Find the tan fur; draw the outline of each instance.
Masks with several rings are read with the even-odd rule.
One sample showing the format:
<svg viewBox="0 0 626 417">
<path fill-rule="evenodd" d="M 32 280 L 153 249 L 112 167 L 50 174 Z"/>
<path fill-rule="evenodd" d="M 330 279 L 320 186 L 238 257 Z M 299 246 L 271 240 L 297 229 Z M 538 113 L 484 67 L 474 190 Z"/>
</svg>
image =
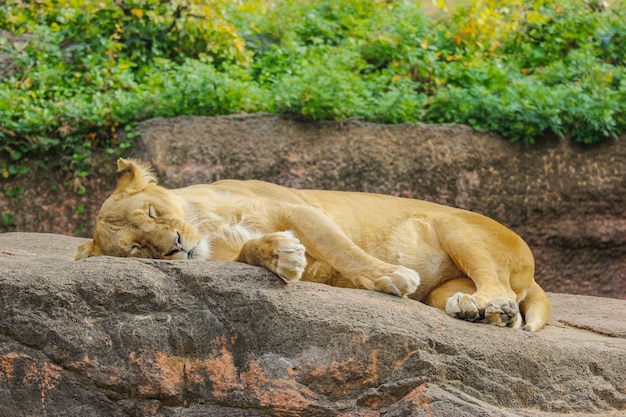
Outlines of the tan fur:
<svg viewBox="0 0 626 417">
<path fill-rule="evenodd" d="M 113 195 L 103 204 L 96 223 L 93 241 L 79 246 L 76 259 L 102 255 L 176 259 L 234 260 L 267 268 L 288 282 L 300 279 L 343 287 L 372 289 L 400 296 L 407 296 L 443 310 L 457 318 L 537 331 L 545 324 L 550 313 L 550 303 L 544 292 L 534 281 L 534 261 L 530 249 L 519 236 L 493 220 L 475 213 L 422 201 L 375 194 L 313 190 L 295 190 L 259 181 L 241 181 L 231 180 L 170 190 L 160 187 L 146 166 L 130 160 L 119 160 L 118 165 L 118 185 Z"/>
</svg>

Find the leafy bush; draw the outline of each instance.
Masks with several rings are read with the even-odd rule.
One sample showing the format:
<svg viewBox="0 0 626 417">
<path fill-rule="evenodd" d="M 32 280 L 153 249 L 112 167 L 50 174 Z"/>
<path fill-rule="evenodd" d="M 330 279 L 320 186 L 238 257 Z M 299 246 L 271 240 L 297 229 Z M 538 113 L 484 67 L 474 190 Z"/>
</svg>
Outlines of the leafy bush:
<svg viewBox="0 0 626 417">
<path fill-rule="evenodd" d="M 164 95 L 175 106 L 186 104 L 173 98 L 182 95 L 173 89 L 190 88 L 188 71 L 190 59 L 195 60 L 199 71 L 230 63 L 245 65 L 249 58 L 241 39 L 222 13 L 224 0 L 215 0 L 209 5 L 199 2 L 144 0 L 104 0 L 96 2 L 88 0 L 42 0 L 35 2 L 8 0 L 0 6 L 0 30 L 23 36 L 24 42 L 8 42 L 6 38 L 0 37 L 1 50 L 14 58 L 18 72 L 0 82 L 0 150 L 17 163 L 28 155 L 60 151 L 73 169 L 82 172 L 89 167 L 89 150 L 94 144 L 112 147 L 128 146 L 118 134 L 121 127 L 152 116 L 159 98 Z M 181 69 L 172 82 L 158 84 L 155 80 L 168 78 L 175 67 Z M 176 115 L 178 109 L 161 110 L 161 114 Z M 189 90 L 188 94 L 204 93 L 208 86 L 200 90 Z M 221 106 L 212 104 L 208 113 L 218 110 Z M 197 99 L 189 98 L 188 107 Z M 222 112 L 232 111 L 233 107 L 227 107 Z M 229 78 L 224 73 L 217 78 Z M 224 102 L 235 100 L 224 97 Z M 189 108 L 180 111 L 191 113 Z M 202 66 L 205 61 L 213 64 Z"/>
<path fill-rule="evenodd" d="M 431 123 L 463 123 L 530 144 L 548 134 L 570 136 L 578 142 L 591 143 L 617 136 L 626 130 L 626 11 L 623 0 L 614 2 L 607 8 L 600 2 L 585 0 L 467 0 L 439 18 L 426 18 L 417 2 L 356 0 L 267 1 L 141 0 L 5 0 L 0 7 L 0 52 L 12 56 L 15 69 L 0 80 L 0 151 L 15 162 L 0 168 L 5 177 L 21 172 L 20 161 L 33 156 L 57 155 L 79 175 L 87 175 L 91 148 L 104 145 L 113 154 L 131 145 L 128 133 L 137 122 L 154 116 L 209 115 L 259 111 L 290 114 L 310 120 L 339 120 L 355 117 L 382 123 L 422 122 Z"/>
<path fill-rule="evenodd" d="M 241 111 L 256 111 L 255 105 L 259 100 L 260 92 L 256 84 L 252 83 L 248 74 L 239 67 L 233 67 L 225 71 L 217 71 L 215 66 L 205 60 L 195 60 L 189 59 L 180 65 L 167 61 L 155 63 L 153 73 L 145 77 L 146 96 L 143 111 L 153 117 L 172 117 L 182 115 L 220 115 L 234 113 Z"/>
</svg>

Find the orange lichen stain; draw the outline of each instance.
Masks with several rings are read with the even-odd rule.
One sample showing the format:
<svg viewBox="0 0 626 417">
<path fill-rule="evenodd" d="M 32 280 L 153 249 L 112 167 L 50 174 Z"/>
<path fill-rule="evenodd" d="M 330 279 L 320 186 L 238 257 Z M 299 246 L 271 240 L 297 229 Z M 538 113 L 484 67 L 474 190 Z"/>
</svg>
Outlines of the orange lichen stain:
<svg viewBox="0 0 626 417">
<path fill-rule="evenodd" d="M 424 411 L 428 417 L 433 417 L 432 411 L 430 408 L 430 401 L 428 395 L 427 388 L 427 384 L 425 383 L 420 385 L 407 394 L 401 401 L 410 402 L 414 409 L 418 409 Z"/>
<path fill-rule="evenodd" d="M 159 384 L 158 384 L 160 393 L 169 397 L 176 397 L 182 394 L 184 383 L 183 373 L 184 367 L 184 359 L 180 357 L 171 355 L 161 352 L 157 352 L 155 355 L 154 364 L 160 370 Z"/>
<path fill-rule="evenodd" d="M 303 410 L 311 406 L 312 402 L 309 398 L 313 398 L 315 394 L 312 391 L 305 387 L 300 386 L 296 381 L 283 379 L 271 379 L 266 376 L 262 368 L 257 361 L 250 361 L 247 371 L 241 373 L 241 377 L 244 389 L 253 395 L 259 401 L 259 405 L 266 407 L 270 407 L 274 410 L 286 410 L 290 411 Z"/>
<path fill-rule="evenodd" d="M 0 356 L 0 374 L 4 375 L 7 380 L 12 379 L 15 371 L 15 362 L 20 359 L 26 359 L 32 362 L 33 358 L 24 354 L 8 353 L 8 354 Z"/>
<path fill-rule="evenodd" d="M 261 367 L 257 361 L 253 360 L 249 363 L 247 371 L 242 372 L 242 382 L 246 385 L 252 387 L 257 387 L 266 385 L 269 383 L 269 379 L 267 377 L 263 372 Z"/>
<path fill-rule="evenodd" d="M 288 375 L 292 377 L 296 377 L 301 369 L 302 368 L 298 366 L 296 367 L 288 367 L 286 371 Z"/>
<path fill-rule="evenodd" d="M 155 381 L 155 377 L 150 375 L 153 373 L 151 363 L 152 362 L 149 357 L 149 353 L 144 353 L 130 352 L 129 356 L 129 360 L 131 364 L 137 367 L 137 372 L 142 376 L 141 381 L 135 387 L 139 395 L 145 396 L 150 395 L 152 396 L 156 394 L 156 388 L 152 385 Z"/>
<path fill-rule="evenodd" d="M 217 400 L 224 399 L 232 390 L 240 387 L 232 353 L 229 348 L 233 345 L 224 336 L 213 340 L 214 347 L 208 358 L 204 359 L 183 357 L 165 352 L 130 352 L 128 361 L 135 366 L 137 374 L 141 377 L 135 387 L 139 396 L 151 397 L 156 396 L 177 397 L 182 394 L 186 382 L 196 385 L 206 385 Z"/>
<path fill-rule="evenodd" d="M 0 375 L 3 375 L 8 380 L 14 379 L 17 375 L 23 375 L 21 383 L 25 386 L 35 387 L 39 389 L 42 410 L 44 415 L 46 414 L 46 398 L 47 392 L 56 388 L 58 382 L 61 378 L 62 368 L 45 361 L 41 361 L 25 354 L 9 353 L 0 357 Z"/>
<path fill-rule="evenodd" d="M 206 381 L 207 377 L 207 371 L 208 365 L 202 360 L 194 358 L 188 358 L 185 363 L 185 374 L 189 383 L 196 385 L 202 384 Z"/>
<path fill-rule="evenodd" d="M 38 386 L 40 390 L 40 396 L 43 413 L 45 416 L 46 402 L 46 397 L 47 391 L 53 390 L 56 386 L 61 377 L 62 368 L 47 362 L 39 363 L 39 361 L 33 358 L 29 358 L 32 362 L 28 364 L 24 364 L 24 376 L 23 381 L 24 385 Z"/>
<path fill-rule="evenodd" d="M 233 391 L 240 390 L 242 386 L 239 380 L 239 371 L 235 364 L 232 349 L 237 338 L 231 337 L 229 341 L 225 336 L 221 336 L 212 341 L 213 348 L 208 359 L 188 359 L 186 365 L 186 376 L 189 382 L 193 384 L 205 384 L 213 396 L 217 400 L 225 400 Z"/>
<path fill-rule="evenodd" d="M 367 385 L 368 384 L 373 383 L 377 381 L 379 377 L 378 370 L 378 360 L 379 350 L 373 349 L 370 354 L 370 361 L 369 365 L 367 369 L 367 373 L 371 376 L 363 381 Z"/>
<path fill-rule="evenodd" d="M 228 394 L 232 391 L 240 388 L 237 372 L 232 353 L 228 348 L 226 339 L 222 338 L 220 341 L 221 346 L 217 347 L 212 350 L 211 357 L 203 360 L 195 359 L 188 359 L 186 365 L 186 375 L 189 382 L 193 384 L 200 384 L 206 381 L 207 377 L 210 383 L 211 393 L 218 400 L 225 400 Z"/>
<path fill-rule="evenodd" d="M 176 397 L 182 393 L 183 383 L 183 366 L 184 362 L 183 358 L 157 351 L 158 352 L 131 352 L 129 358 L 130 362 L 137 367 L 138 374 L 143 377 L 136 386 L 137 394 L 141 396 L 151 397 L 156 396 Z"/>
<path fill-rule="evenodd" d="M 384 405 L 384 402 L 382 398 L 378 397 L 371 397 L 367 399 L 363 402 L 364 406 L 373 410 L 376 410 L 380 408 Z"/>
<path fill-rule="evenodd" d="M 272 385 L 278 388 L 292 389 L 297 391 L 306 396 L 310 397 L 314 397 L 315 393 L 311 390 L 305 387 L 298 384 L 295 380 L 281 379 L 276 379 L 272 381 Z"/>
<path fill-rule="evenodd" d="M 418 350 L 413 350 L 409 352 L 408 352 L 406 356 L 398 361 L 395 362 L 395 369 L 396 369 L 404 365 L 412 356 L 418 352 L 420 351 Z"/>
<path fill-rule="evenodd" d="M 329 377 L 338 383 L 335 385 L 345 388 L 338 393 L 343 393 L 349 390 L 373 384 L 379 379 L 378 364 L 378 360 L 379 350 L 374 349 L 370 352 L 369 359 L 365 364 L 360 358 L 353 357 L 349 357 L 343 360 L 332 360 L 327 364 L 316 365 L 309 361 L 306 364 L 309 369 L 309 375 L 319 378 Z"/>
<path fill-rule="evenodd" d="M 92 367 L 93 368 L 91 359 L 90 358 L 86 353 L 82 358 L 74 361 L 70 362 L 67 363 L 66 368 L 69 369 L 77 371 L 83 371 L 87 369 L 88 367 Z M 87 372 L 87 376 L 89 376 L 89 372 Z"/>
</svg>

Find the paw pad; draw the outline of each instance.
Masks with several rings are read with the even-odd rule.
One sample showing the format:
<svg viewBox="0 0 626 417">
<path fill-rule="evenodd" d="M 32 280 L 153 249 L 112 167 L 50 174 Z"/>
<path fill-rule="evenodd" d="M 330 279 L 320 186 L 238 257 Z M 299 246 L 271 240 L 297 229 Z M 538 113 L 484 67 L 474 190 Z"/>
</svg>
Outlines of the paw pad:
<svg viewBox="0 0 626 417">
<path fill-rule="evenodd" d="M 489 304 L 485 310 L 485 321 L 498 326 L 519 327 L 522 320 L 518 305 L 514 300 L 501 298 L 501 299 L 490 300 Z"/>
</svg>

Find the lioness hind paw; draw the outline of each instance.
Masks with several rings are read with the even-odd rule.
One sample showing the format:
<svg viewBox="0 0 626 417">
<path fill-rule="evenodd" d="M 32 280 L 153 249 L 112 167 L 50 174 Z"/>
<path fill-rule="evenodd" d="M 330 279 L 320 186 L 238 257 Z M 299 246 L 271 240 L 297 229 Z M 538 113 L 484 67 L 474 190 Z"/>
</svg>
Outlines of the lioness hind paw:
<svg viewBox="0 0 626 417">
<path fill-rule="evenodd" d="M 462 293 L 457 293 L 448 299 L 446 306 L 446 313 L 452 317 L 467 321 L 475 322 L 484 318 L 484 309 L 480 308 L 477 302 L 471 295 Z"/>
<path fill-rule="evenodd" d="M 503 327 L 508 327 L 517 328 L 521 327 L 522 322 L 522 318 L 520 313 L 518 304 L 514 300 L 503 298 L 497 298 L 489 301 L 485 309 L 485 321 L 491 324 Z"/>
<path fill-rule="evenodd" d="M 457 293 L 448 299 L 446 306 L 446 311 L 450 316 L 467 321 L 476 322 L 483 322 L 502 327 L 508 327 L 517 328 L 521 327 L 522 319 L 518 304 L 513 300 L 506 298 L 497 298 L 489 300 L 483 308 L 474 296 L 462 293 Z"/>
</svg>

